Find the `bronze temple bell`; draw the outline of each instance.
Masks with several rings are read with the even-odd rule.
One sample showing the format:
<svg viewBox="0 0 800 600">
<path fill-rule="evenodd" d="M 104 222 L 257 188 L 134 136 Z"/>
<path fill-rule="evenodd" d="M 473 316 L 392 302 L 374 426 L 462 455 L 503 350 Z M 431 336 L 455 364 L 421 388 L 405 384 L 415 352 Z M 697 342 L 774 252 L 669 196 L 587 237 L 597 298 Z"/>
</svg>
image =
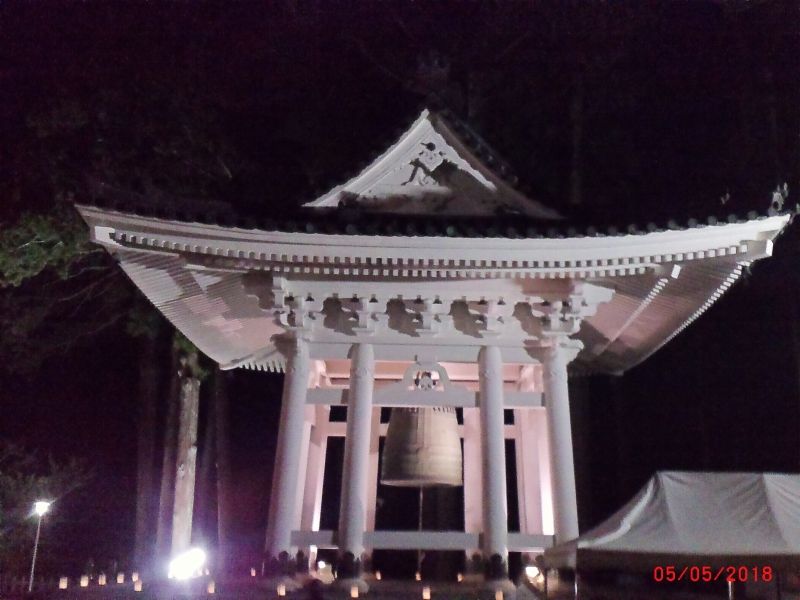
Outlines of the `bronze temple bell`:
<svg viewBox="0 0 800 600">
<path fill-rule="evenodd" d="M 456 412 L 453 407 L 414 407 L 392 409 L 383 451 L 381 474 L 382 483 L 389 486 L 410 487 L 460 486 L 463 482 L 461 446 Z M 421 372 L 415 379 L 416 388 L 423 390 L 434 389 L 437 383 L 429 372 Z"/>
</svg>

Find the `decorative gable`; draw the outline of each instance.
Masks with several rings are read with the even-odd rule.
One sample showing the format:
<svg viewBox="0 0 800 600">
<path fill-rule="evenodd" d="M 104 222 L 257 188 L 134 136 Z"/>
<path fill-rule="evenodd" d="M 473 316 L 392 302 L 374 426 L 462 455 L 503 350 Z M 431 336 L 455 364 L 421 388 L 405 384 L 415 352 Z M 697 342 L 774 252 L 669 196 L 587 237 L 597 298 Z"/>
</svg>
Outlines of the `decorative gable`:
<svg viewBox="0 0 800 600">
<path fill-rule="evenodd" d="M 561 216 L 555 211 L 523 195 L 485 164 L 468 145 L 454 133 L 453 129 L 441 115 L 425 110 L 400 139 L 357 176 L 306 205 L 311 208 L 327 208 L 343 206 L 354 206 L 368 211 L 398 214 L 417 214 L 473 216 L 489 216 L 501 214 L 519 214 L 538 219 L 557 219 Z"/>
</svg>

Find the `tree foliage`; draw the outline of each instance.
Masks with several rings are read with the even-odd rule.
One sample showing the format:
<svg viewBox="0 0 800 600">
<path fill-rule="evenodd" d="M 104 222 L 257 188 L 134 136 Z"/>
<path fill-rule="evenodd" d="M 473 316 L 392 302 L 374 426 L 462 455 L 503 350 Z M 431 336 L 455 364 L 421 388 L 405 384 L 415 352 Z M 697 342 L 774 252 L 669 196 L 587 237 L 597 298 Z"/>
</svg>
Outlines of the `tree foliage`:
<svg viewBox="0 0 800 600">
<path fill-rule="evenodd" d="M 62 281 L 69 277 L 74 266 L 80 262 L 83 257 L 101 251 L 89 245 L 85 227 L 80 223 L 75 211 L 59 203 L 52 211 L 45 213 L 36 213 L 24 212 L 13 226 L 0 230 L 0 287 L 18 286 L 25 280 L 39 275 L 46 269 L 52 269 Z"/>
<path fill-rule="evenodd" d="M 25 107 L 26 117 L 9 142 L 13 149 L 10 169 L 0 171 L 0 179 L 7 201 L 0 212 L 0 351 L 6 359 L 0 368 L 20 372 L 32 372 L 48 357 L 71 348 L 109 328 L 124 325 L 118 331 L 123 334 L 154 336 L 161 320 L 102 249 L 90 243 L 85 226 L 72 203 L 89 203 L 98 196 L 129 197 L 149 205 L 217 205 L 228 195 L 241 163 L 219 124 L 221 111 L 205 96 L 194 93 L 183 78 L 109 81 L 98 93 L 78 85 L 64 87 L 60 94 L 39 99 L 33 106 Z"/>
</svg>

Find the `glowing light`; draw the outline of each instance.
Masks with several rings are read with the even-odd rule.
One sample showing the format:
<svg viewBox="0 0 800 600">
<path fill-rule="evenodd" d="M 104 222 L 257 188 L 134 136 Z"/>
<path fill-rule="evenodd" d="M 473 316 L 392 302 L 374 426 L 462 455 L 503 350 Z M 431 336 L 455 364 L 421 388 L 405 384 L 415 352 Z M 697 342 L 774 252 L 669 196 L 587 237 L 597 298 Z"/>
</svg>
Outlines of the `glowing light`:
<svg viewBox="0 0 800 600">
<path fill-rule="evenodd" d="M 197 548 L 193 548 L 177 556 L 170 562 L 168 572 L 168 577 L 183 580 L 198 576 L 202 573 L 202 568 L 206 560 L 206 553 L 201 549 Z"/>
<path fill-rule="evenodd" d="M 139 579 L 139 573 L 135 571 L 133 573 L 132 571 L 131 579 L 133 582 L 137 582 Z"/>
<path fill-rule="evenodd" d="M 104 573 L 100 573 L 98 577 L 98 585 L 102 586 L 106 586 L 107 579 L 106 575 Z"/>
<path fill-rule="evenodd" d="M 207 593 L 210 594 L 215 594 L 215 582 L 212 580 L 208 582 L 207 587 Z"/>
<path fill-rule="evenodd" d="M 125 580 L 125 574 L 122 572 L 121 572 L 117 574 L 116 578 L 116 582 L 119 584 L 123 584 Z"/>
<path fill-rule="evenodd" d="M 33 507 L 34 512 L 37 516 L 41 517 L 47 513 L 52 503 L 49 501 L 35 501 Z"/>
<path fill-rule="evenodd" d="M 457 581 L 459 582 L 463 582 L 464 577 L 462 573 L 458 573 L 457 576 Z"/>
<path fill-rule="evenodd" d="M 350 591 L 350 597 L 353 598 L 359 598 L 359 591 L 358 587 L 354 585 L 355 586 L 351 586 Z"/>
<path fill-rule="evenodd" d="M 142 581 L 137 579 L 134 583 L 134 591 L 137 592 L 141 592 L 142 590 Z"/>
<path fill-rule="evenodd" d="M 88 575 L 82 575 L 80 579 L 80 587 L 88 587 L 89 583 L 89 579 Z"/>
<path fill-rule="evenodd" d="M 495 600 L 504 600 L 504 594 L 502 590 L 496 590 L 494 596 Z"/>
<path fill-rule="evenodd" d="M 61 577 L 59 580 L 59 589 L 67 589 L 68 587 L 68 581 L 69 581 L 67 577 Z"/>
<path fill-rule="evenodd" d="M 277 589 L 277 595 L 280 597 L 285 597 L 286 593 L 286 586 L 283 584 L 278 584 Z"/>
<path fill-rule="evenodd" d="M 251 577 L 256 577 L 256 569 L 251 567 L 250 569 L 250 573 Z"/>
<path fill-rule="evenodd" d="M 415 574 L 415 580 L 417 581 L 421 581 L 421 574 L 418 570 Z"/>
<path fill-rule="evenodd" d="M 335 579 L 332 569 L 332 565 L 324 561 L 318 561 L 317 566 L 317 577 L 322 583 L 327 584 L 332 583 Z"/>
<path fill-rule="evenodd" d="M 525 574 L 528 579 L 534 579 L 540 575 L 540 571 L 539 568 L 533 565 L 529 565 L 525 567 Z"/>
<path fill-rule="evenodd" d="M 382 576 L 380 571 L 376 571 L 375 574 L 375 579 L 379 581 L 381 580 Z"/>
<path fill-rule="evenodd" d="M 431 600 L 431 592 L 430 587 L 426 586 L 422 588 L 422 600 Z"/>
</svg>

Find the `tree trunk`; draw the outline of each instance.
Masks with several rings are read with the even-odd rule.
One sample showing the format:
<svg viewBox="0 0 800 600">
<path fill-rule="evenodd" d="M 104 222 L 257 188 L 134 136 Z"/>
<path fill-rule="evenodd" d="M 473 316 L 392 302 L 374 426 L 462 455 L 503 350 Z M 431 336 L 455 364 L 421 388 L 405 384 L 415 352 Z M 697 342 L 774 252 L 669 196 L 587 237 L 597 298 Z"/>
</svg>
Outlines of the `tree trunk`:
<svg viewBox="0 0 800 600">
<path fill-rule="evenodd" d="M 621 376 L 609 375 L 608 382 L 613 409 L 615 446 L 615 457 L 617 478 L 616 499 L 618 503 L 624 502 L 629 496 L 631 488 L 631 483 L 635 478 L 633 477 L 631 460 L 633 453 L 629 441 L 631 433 L 630 424 L 627 419 L 628 413 L 623 381 Z"/>
<path fill-rule="evenodd" d="M 800 398 L 800 303 L 796 300 L 789 303 L 792 306 L 790 315 L 792 334 L 792 347 L 796 366 L 797 398 Z M 796 292 L 800 292 L 800 284 L 798 284 L 798 277 L 795 275 L 791 280 L 792 286 Z M 795 468 L 800 467 L 800 455 L 795 463 Z M 799 298 L 796 293 L 794 298 Z"/>
<path fill-rule="evenodd" d="M 160 489 L 156 548 L 158 556 L 163 557 L 168 555 L 171 534 L 173 501 L 176 451 L 179 405 L 179 393 L 180 383 L 179 379 L 180 353 L 177 347 L 172 344 L 168 394 L 164 430 L 163 454 Z"/>
<path fill-rule="evenodd" d="M 194 515 L 195 529 L 199 531 L 199 537 L 208 548 L 213 545 L 215 534 L 214 524 L 216 520 L 214 506 L 215 495 L 214 482 L 215 448 L 215 419 L 214 400 L 206 392 L 201 399 L 199 412 L 203 424 L 199 435 L 198 470 L 195 494 L 195 504 Z"/>
<path fill-rule="evenodd" d="M 232 481 L 230 457 L 230 431 L 229 420 L 228 373 L 221 370 L 217 367 L 214 374 L 214 380 L 213 409 L 215 414 L 217 495 L 218 563 L 220 569 L 224 572 L 229 565 L 229 556 L 232 549 Z"/>
<path fill-rule="evenodd" d="M 191 545 L 197 456 L 197 434 L 198 426 L 200 381 L 196 374 L 198 358 L 197 351 L 193 351 L 181 359 L 182 366 L 180 380 L 180 406 L 176 449 L 174 501 L 173 508 L 171 554 L 175 555 L 187 551 Z"/>
<path fill-rule="evenodd" d="M 154 497 L 157 408 L 158 358 L 158 346 L 157 337 L 145 335 L 140 338 L 141 344 L 139 360 L 139 392 L 137 418 L 137 483 L 134 564 L 138 569 L 143 566 L 152 552 L 152 536 L 151 516 Z"/>
</svg>

